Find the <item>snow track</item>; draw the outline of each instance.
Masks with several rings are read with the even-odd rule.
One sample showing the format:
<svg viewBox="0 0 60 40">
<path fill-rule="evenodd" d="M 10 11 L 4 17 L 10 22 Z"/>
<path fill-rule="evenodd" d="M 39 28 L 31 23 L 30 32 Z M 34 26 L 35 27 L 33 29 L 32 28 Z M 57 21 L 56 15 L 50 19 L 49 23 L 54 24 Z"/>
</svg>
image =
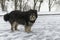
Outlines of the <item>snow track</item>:
<svg viewBox="0 0 60 40">
<path fill-rule="evenodd" d="M 32 27 L 32 32 L 29 33 L 24 32 L 24 27 L 22 25 L 21 26 L 19 25 L 19 27 L 18 27 L 19 31 L 14 31 L 14 32 L 11 32 L 11 30 L 10 30 L 10 25 L 9 22 L 6 22 L 3 20 L 3 16 L 0 16 L 0 40 L 60 40 L 60 15 L 50 15 L 50 16 L 47 15 L 47 16 L 40 16 L 37 19 L 34 25 L 33 25 L 33 27 Z M 21 27 L 22 26 L 22 27 Z"/>
</svg>

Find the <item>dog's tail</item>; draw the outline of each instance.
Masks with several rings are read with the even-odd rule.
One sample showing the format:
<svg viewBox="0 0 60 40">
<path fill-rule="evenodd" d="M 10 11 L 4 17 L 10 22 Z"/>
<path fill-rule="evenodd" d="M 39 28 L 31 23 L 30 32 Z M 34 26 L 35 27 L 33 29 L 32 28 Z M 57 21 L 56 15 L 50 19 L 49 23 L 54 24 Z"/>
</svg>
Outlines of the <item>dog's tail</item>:
<svg viewBox="0 0 60 40">
<path fill-rule="evenodd" d="M 8 13 L 4 15 L 4 19 L 5 21 L 9 21 L 9 17 L 10 18 Z"/>
</svg>

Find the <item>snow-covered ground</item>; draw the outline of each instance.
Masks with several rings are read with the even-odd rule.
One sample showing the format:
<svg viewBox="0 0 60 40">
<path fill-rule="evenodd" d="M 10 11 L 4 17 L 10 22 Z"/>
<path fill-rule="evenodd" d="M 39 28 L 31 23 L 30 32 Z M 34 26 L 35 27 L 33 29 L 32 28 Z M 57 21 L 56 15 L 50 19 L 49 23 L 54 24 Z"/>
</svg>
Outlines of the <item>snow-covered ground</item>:
<svg viewBox="0 0 60 40">
<path fill-rule="evenodd" d="M 0 40 L 60 40 L 60 15 L 45 15 L 43 16 L 38 16 L 38 17 L 35 23 L 32 27 L 32 32 L 28 33 L 24 32 L 24 27 L 21 25 L 18 26 L 19 31 L 11 32 L 10 27 L 10 26 L 9 22 L 5 22 L 3 19 L 3 16 L 0 16 Z"/>
</svg>

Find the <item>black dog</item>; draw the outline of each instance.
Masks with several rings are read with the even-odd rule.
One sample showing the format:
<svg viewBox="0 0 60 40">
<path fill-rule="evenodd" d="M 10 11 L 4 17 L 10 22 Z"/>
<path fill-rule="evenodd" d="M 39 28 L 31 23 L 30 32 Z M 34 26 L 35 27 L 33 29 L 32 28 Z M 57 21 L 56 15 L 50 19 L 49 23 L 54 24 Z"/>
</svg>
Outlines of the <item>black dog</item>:
<svg viewBox="0 0 60 40">
<path fill-rule="evenodd" d="M 19 10 L 14 10 L 16 11 L 13 11 L 4 15 L 4 19 L 5 21 L 9 21 L 11 25 L 11 30 L 14 31 L 12 30 L 17 30 L 18 23 L 19 24 L 25 25 L 25 32 L 30 32 L 31 31 L 31 27 L 34 23 L 37 18 L 37 10 L 31 10 L 24 12 L 26 11 L 23 12 Z"/>
</svg>

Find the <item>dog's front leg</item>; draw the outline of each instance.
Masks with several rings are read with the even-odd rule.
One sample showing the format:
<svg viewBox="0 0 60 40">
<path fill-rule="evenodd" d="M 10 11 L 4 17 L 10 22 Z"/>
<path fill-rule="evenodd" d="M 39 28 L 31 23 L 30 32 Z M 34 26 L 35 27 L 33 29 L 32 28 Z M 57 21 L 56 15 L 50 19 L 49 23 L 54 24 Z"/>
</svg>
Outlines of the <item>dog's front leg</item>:
<svg viewBox="0 0 60 40">
<path fill-rule="evenodd" d="M 31 32 L 31 27 L 29 26 L 25 26 L 25 32 Z"/>
</svg>

